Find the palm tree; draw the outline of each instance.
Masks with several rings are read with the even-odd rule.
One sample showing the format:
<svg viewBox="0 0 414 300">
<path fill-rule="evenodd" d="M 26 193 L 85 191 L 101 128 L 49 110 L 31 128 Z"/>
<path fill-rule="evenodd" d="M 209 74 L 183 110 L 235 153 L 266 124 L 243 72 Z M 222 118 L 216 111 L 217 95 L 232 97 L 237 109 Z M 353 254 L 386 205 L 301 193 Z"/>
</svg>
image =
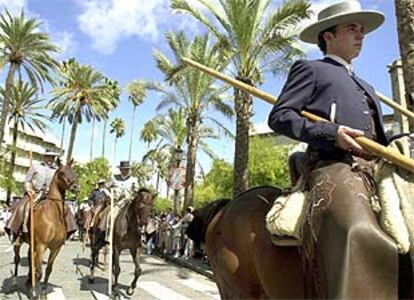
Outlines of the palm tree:
<svg viewBox="0 0 414 300">
<path fill-rule="evenodd" d="M 152 162 L 152 164 L 157 170 L 157 174 L 156 191 L 159 192 L 159 182 L 161 178 L 166 179 L 168 170 L 173 167 L 173 157 L 176 149 L 182 149 L 187 136 L 186 119 L 183 109 L 181 108 L 175 111 L 169 108 L 167 115 L 160 115 L 147 122 L 141 132 L 141 140 L 148 143 L 148 145 L 153 142 L 157 141 L 157 145 L 145 153 L 142 159 L 143 163 Z"/>
<path fill-rule="evenodd" d="M 29 84 L 18 81 L 16 85 L 12 87 L 9 100 L 9 110 L 8 123 L 13 125 L 11 154 L 9 175 L 13 176 L 15 165 L 17 149 L 18 129 L 24 130 L 27 126 L 33 131 L 37 128 L 43 132 L 48 126 L 47 126 L 45 121 L 49 119 L 47 115 L 41 112 L 46 108 L 40 103 L 44 100 L 37 97 L 37 89 Z M 9 203 L 11 194 L 11 190 L 10 186 L 7 190 L 7 203 Z M 3 99 L 6 93 L 5 89 L 0 88 L 0 93 Z"/>
<path fill-rule="evenodd" d="M 395 0 L 395 5 L 397 20 L 399 40 L 400 50 L 403 69 L 407 106 L 409 110 L 414 111 L 414 55 L 413 57 L 414 49 L 414 1 L 410 0 Z M 410 132 L 414 132 L 414 120 L 409 119 Z M 412 98 L 409 96 L 413 94 Z"/>
<path fill-rule="evenodd" d="M 296 27 L 301 20 L 310 16 L 310 3 L 306 0 L 292 0 L 284 1 L 277 10 L 270 11 L 271 0 L 219 0 L 220 5 L 215 4 L 210 0 L 196 0 L 205 8 L 206 13 L 191 6 L 189 0 L 172 0 L 172 7 L 174 11 L 189 14 L 203 24 L 217 39 L 221 49 L 229 56 L 236 71 L 236 78 L 252 86 L 263 82 L 263 73 L 269 70 L 275 73 L 285 70 L 303 52 L 296 46 Z M 249 129 L 252 112 L 252 97 L 247 94 L 235 89 L 234 94 L 235 111 L 237 116 L 234 164 L 234 179 L 233 194 L 236 195 L 248 188 L 248 169 Z"/>
<path fill-rule="evenodd" d="M 93 160 L 93 151 L 94 145 L 95 131 L 95 127 L 96 119 L 93 115 L 92 119 L 91 132 L 90 150 L 89 161 L 91 161 Z"/>
<path fill-rule="evenodd" d="M 128 98 L 131 102 L 133 106 L 133 112 L 131 124 L 131 136 L 129 148 L 129 154 L 128 158 L 130 162 L 131 160 L 132 148 L 134 133 L 134 126 L 136 110 L 139 105 L 143 103 L 144 99 L 146 96 L 146 85 L 145 81 L 137 80 L 132 82 L 127 86 L 127 90 L 129 94 Z"/>
<path fill-rule="evenodd" d="M 174 158 L 177 149 L 182 149 L 187 136 L 186 117 L 183 108 L 179 108 L 178 110 L 169 109 L 167 115 L 159 115 L 146 123 L 141 133 L 141 139 L 149 145 L 153 142 L 157 141 L 157 145 L 143 156 L 142 163 L 148 163 L 148 161 L 152 161 L 153 165 L 157 168 L 157 174 L 156 191 L 158 192 L 160 178 L 164 178 L 167 182 L 167 198 L 169 195 L 170 184 L 168 183 L 167 172 L 178 166 L 174 162 L 180 163 L 179 161 L 175 161 Z M 178 212 L 178 201 L 180 190 L 174 190 L 174 197 L 173 201 L 174 213 Z"/>
<path fill-rule="evenodd" d="M 208 123 L 213 124 L 226 134 L 231 135 L 228 129 L 220 122 L 215 117 L 215 111 L 231 119 L 233 115 L 233 109 L 224 100 L 222 96 L 227 88 L 214 85 L 214 79 L 194 69 L 183 69 L 181 62 L 181 57 L 185 56 L 189 57 L 215 69 L 221 70 L 227 65 L 228 61 L 222 52 L 217 51 L 217 45 L 210 46 L 209 35 L 197 36 L 190 42 L 182 31 L 177 33 L 167 33 L 166 37 L 177 63 L 175 64 L 159 51 L 155 49 L 154 54 L 158 67 L 165 75 L 167 80 L 173 87 L 173 89 L 157 84 L 149 84 L 148 88 L 161 92 L 164 96 L 158 105 L 157 110 L 173 106 L 183 108 L 186 116 L 187 138 L 187 155 L 186 178 L 184 208 L 192 204 L 194 196 L 194 185 L 196 161 L 196 155 L 199 144 L 200 134 L 204 124 Z"/>
<path fill-rule="evenodd" d="M 58 63 L 53 59 L 51 55 L 57 52 L 58 48 L 52 44 L 47 34 L 40 31 L 41 23 L 35 19 L 26 19 L 23 10 L 19 16 L 14 17 L 6 10 L 0 17 L 0 43 L 1 47 L 0 60 L 0 66 L 9 65 L 5 86 L 5 91 L 3 99 L 4 103 L 0 118 L 0 146 L 3 140 L 6 121 L 10 108 L 9 104 L 16 72 L 24 71 L 33 86 L 43 88 L 43 82 L 53 82 L 49 72 L 54 70 Z"/>
<path fill-rule="evenodd" d="M 78 123 L 79 125 L 84 117 L 89 123 L 92 118 L 96 118 L 99 122 L 101 118 L 106 118 L 109 111 L 115 107 L 118 103 L 120 90 L 117 82 L 109 79 L 99 72 L 94 70 L 91 66 L 79 64 L 73 57 L 60 65 L 59 72 L 60 77 L 52 92 L 53 97 L 48 104 L 53 112 L 51 117 L 57 117 L 60 123 L 67 116 L 69 123 L 72 124 L 67 160 L 69 164 L 72 157 Z"/>
<path fill-rule="evenodd" d="M 181 62 L 181 57 L 186 56 L 196 60 L 212 68 L 221 70 L 227 65 L 228 61 L 222 52 L 217 51 L 217 45 L 210 46 L 209 35 L 197 36 L 190 42 L 183 32 L 166 34 L 167 41 L 173 53 L 177 63 L 175 64 L 159 51 L 155 49 L 154 54 L 158 67 L 165 75 L 167 80 L 173 87 L 173 89 L 162 85 L 153 84 L 149 84 L 148 87 L 164 94 L 156 110 L 159 110 L 170 106 L 183 108 L 186 116 L 187 136 L 187 153 L 186 184 L 184 192 L 184 209 L 192 204 L 194 196 L 194 183 L 196 162 L 202 124 L 206 127 L 209 123 L 214 125 L 226 134 L 231 135 L 230 131 L 220 122 L 215 117 L 215 112 L 218 112 L 231 120 L 233 113 L 233 109 L 224 101 L 223 94 L 227 89 L 227 87 L 220 87 L 214 84 L 214 79 L 194 69 L 183 69 Z"/>
<path fill-rule="evenodd" d="M 118 138 L 119 138 L 125 135 L 125 131 L 126 127 L 125 126 L 125 122 L 120 118 L 116 118 L 111 122 L 110 127 L 111 125 L 110 133 L 114 133 L 113 152 L 113 161 L 112 165 L 114 168 L 115 164 L 116 149 Z"/>
</svg>

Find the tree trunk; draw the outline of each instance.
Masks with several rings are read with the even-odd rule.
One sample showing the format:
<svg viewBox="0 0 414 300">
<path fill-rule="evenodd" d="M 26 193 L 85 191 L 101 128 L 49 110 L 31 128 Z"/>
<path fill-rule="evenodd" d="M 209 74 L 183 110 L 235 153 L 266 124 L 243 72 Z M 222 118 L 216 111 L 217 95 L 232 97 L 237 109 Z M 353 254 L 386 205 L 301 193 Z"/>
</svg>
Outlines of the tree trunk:
<svg viewBox="0 0 414 300">
<path fill-rule="evenodd" d="M 63 119 L 62 124 L 62 128 L 61 139 L 60 148 L 63 149 L 64 143 L 65 130 L 66 120 L 66 115 Z"/>
<path fill-rule="evenodd" d="M 159 193 L 160 176 L 160 171 L 157 171 L 156 186 L 156 192 Z"/>
<path fill-rule="evenodd" d="M 74 116 L 72 125 L 70 138 L 68 151 L 67 158 L 67 162 L 65 163 L 69 164 L 72 158 L 75 141 L 78 124 L 80 113 L 80 104 L 79 104 L 76 109 L 75 116 Z"/>
<path fill-rule="evenodd" d="M 414 0 L 395 0 L 395 5 L 400 49 L 403 71 L 406 94 L 406 102 L 410 111 L 414 111 L 414 39 Z M 414 132 L 414 120 L 409 119 L 410 132 Z"/>
<path fill-rule="evenodd" d="M 104 122 L 103 134 L 102 143 L 102 158 L 105 158 L 105 147 L 106 137 L 107 125 L 108 119 L 106 118 L 105 117 Z"/>
<path fill-rule="evenodd" d="M 10 176 L 14 178 L 13 174 L 14 172 L 15 163 L 17 154 L 17 148 L 18 128 L 17 119 L 15 116 L 14 121 L 13 135 L 12 150 L 10 164 L 10 170 L 9 172 Z M 7 205 L 9 205 L 11 198 L 12 188 L 11 190 L 10 182 L 7 188 L 6 201 Z"/>
<path fill-rule="evenodd" d="M 5 88 L 5 92 L 3 101 L 2 106 L 3 107 L 0 118 L 0 147 L 3 143 L 4 135 L 6 124 L 7 116 L 9 113 L 9 100 L 14 83 L 14 75 L 19 65 L 15 63 L 11 63 L 6 80 Z"/>
<path fill-rule="evenodd" d="M 184 205 L 183 210 L 184 212 L 188 207 L 193 205 L 194 195 L 194 184 L 195 172 L 196 158 L 198 139 L 198 122 L 194 121 L 189 131 L 188 148 L 186 169 L 185 180 Z"/>
<path fill-rule="evenodd" d="M 250 120 L 252 113 L 252 96 L 249 95 L 239 90 L 235 89 L 234 93 L 235 97 L 236 125 L 235 150 L 234 162 L 233 197 L 248 189 L 248 162 L 249 140 L 249 130 Z"/>
<path fill-rule="evenodd" d="M 131 124 L 132 124 L 131 127 L 131 135 L 129 149 L 129 154 L 128 159 L 131 163 L 132 146 L 133 142 L 134 128 L 134 124 L 136 111 L 136 107 L 134 104 L 133 108 L 133 112 Z"/>
<path fill-rule="evenodd" d="M 113 147 L 113 151 L 112 166 L 113 170 L 115 170 L 116 169 L 115 164 L 116 150 L 117 138 L 115 134 L 114 138 Z"/>
<path fill-rule="evenodd" d="M 95 131 L 95 120 L 96 120 L 94 116 L 92 119 L 92 121 L 91 136 L 90 153 L 89 161 L 91 162 L 93 159 L 93 152 Z"/>
</svg>

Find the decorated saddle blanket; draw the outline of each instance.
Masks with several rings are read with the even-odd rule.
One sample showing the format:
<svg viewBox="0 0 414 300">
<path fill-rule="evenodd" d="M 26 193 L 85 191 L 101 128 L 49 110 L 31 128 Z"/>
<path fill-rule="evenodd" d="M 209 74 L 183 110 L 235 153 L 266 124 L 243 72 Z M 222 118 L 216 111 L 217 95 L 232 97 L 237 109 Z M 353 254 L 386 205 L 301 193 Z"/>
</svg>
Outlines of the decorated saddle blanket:
<svg viewBox="0 0 414 300">
<path fill-rule="evenodd" d="M 376 164 L 374 176 L 375 178 L 377 193 L 380 203 L 379 223 L 382 229 L 395 240 L 399 253 L 407 253 L 412 246 L 414 250 L 414 173 L 405 170 L 398 167 L 384 159 L 380 159 L 379 163 Z M 301 245 L 301 229 L 306 212 L 307 203 L 306 194 L 303 190 L 303 179 L 301 178 L 295 186 L 291 189 L 290 193 L 284 193 L 275 200 L 272 207 L 266 216 L 266 227 L 270 233 L 276 237 L 272 239 L 274 244 L 282 246 Z M 395 140 L 388 146 L 391 148 L 408 157 L 413 158 L 414 148 L 414 133 Z"/>
</svg>

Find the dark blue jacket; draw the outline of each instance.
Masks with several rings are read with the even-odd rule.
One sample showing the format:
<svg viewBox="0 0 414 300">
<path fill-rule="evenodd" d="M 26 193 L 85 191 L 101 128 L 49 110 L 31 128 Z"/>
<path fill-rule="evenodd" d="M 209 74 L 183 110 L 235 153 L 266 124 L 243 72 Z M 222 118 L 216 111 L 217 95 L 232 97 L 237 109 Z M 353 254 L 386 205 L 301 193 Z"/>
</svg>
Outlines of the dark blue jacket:
<svg viewBox="0 0 414 300">
<path fill-rule="evenodd" d="M 384 130 L 381 108 L 374 89 L 362 79 L 356 77 L 352 78 L 344 66 L 329 58 L 310 61 L 303 60 L 297 61 L 291 68 L 287 81 L 280 95 L 269 116 L 268 125 L 277 133 L 308 143 L 313 150 L 334 150 L 338 125 L 344 125 L 364 131 L 367 137 L 371 137 L 372 130 L 371 111 L 368 105 L 366 94 L 373 102 L 373 107 L 375 124 L 376 140 L 383 145 L 387 145 L 387 139 Z M 335 123 L 318 122 L 314 123 L 301 116 L 300 111 L 305 110 L 329 120 L 332 115 L 331 111 L 336 105 Z"/>
</svg>

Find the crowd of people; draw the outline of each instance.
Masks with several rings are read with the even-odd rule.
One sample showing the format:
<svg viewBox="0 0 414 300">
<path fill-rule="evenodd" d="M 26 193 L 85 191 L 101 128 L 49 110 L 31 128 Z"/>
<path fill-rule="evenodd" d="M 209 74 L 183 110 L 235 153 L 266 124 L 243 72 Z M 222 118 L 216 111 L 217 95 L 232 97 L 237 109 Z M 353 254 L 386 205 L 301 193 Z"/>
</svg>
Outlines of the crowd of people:
<svg viewBox="0 0 414 300">
<path fill-rule="evenodd" d="M 172 209 L 168 209 L 167 213 L 155 214 L 151 217 L 145 231 L 146 253 L 151 255 L 154 251 L 160 254 L 168 255 L 172 255 L 175 257 L 190 258 L 194 256 L 194 249 L 192 240 L 188 238 L 185 233 L 188 226 L 193 218 L 193 208 L 189 206 L 184 214 L 173 213 Z"/>
</svg>

